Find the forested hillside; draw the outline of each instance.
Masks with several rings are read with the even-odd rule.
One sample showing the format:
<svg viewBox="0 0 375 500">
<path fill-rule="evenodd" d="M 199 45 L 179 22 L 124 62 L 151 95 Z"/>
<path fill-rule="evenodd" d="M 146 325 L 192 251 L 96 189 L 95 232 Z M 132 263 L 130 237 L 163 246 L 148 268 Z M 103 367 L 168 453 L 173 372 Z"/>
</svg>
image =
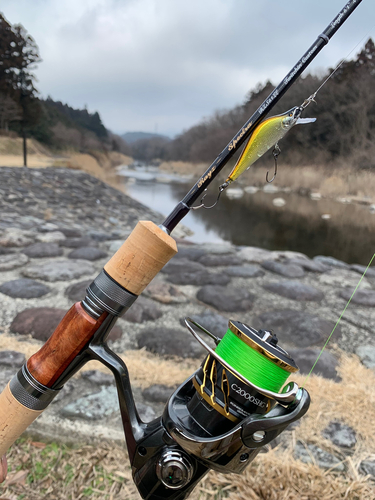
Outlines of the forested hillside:
<svg viewBox="0 0 375 500">
<path fill-rule="evenodd" d="M 353 61 L 344 62 L 338 70 L 317 95 L 316 102 L 311 104 L 302 115 L 306 117 L 316 117 L 317 121 L 312 124 L 296 126 L 280 143 L 282 151 L 282 161 L 294 165 L 335 163 L 345 161 L 360 169 L 375 169 L 375 47 L 373 41 L 369 39 L 362 51 Z M 189 129 L 170 142 L 158 147 L 156 152 L 161 159 L 197 162 L 201 161 L 212 162 L 236 133 L 274 88 L 272 83 L 268 82 L 250 91 L 243 105 L 228 111 L 217 112 L 210 118 Z M 299 105 L 314 92 L 330 73 L 332 69 L 320 77 L 309 75 L 299 79 L 272 110 L 272 115 L 283 113 L 294 106 Z M 262 161 L 270 161 L 268 156 Z"/>
</svg>

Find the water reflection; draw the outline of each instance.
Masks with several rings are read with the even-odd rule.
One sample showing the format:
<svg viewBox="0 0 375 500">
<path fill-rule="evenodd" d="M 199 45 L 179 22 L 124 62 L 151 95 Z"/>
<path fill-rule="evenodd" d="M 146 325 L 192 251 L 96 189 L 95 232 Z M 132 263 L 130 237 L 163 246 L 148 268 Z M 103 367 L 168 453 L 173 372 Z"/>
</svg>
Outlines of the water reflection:
<svg viewBox="0 0 375 500">
<path fill-rule="evenodd" d="M 325 200 L 316 201 L 296 194 L 278 193 L 271 194 L 260 191 L 253 194 L 246 193 L 240 199 L 230 199 L 224 194 L 215 209 L 191 211 L 182 222 L 195 233 L 191 240 L 201 242 L 212 242 L 229 241 L 237 245 L 256 246 L 272 250 L 292 250 L 301 252 L 311 257 L 319 254 L 332 256 L 349 263 L 358 263 L 366 265 L 375 251 L 375 216 L 370 213 L 368 207 L 359 205 L 346 205 L 335 201 Z M 126 191 L 137 200 L 167 215 L 191 187 L 194 181 L 187 182 L 180 178 L 180 183 L 165 183 L 139 179 L 126 182 Z M 282 207 L 275 207 L 272 202 L 274 198 L 284 198 L 286 204 Z M 217 185 L 210 187 L 211 198 L 215 200 L 217 189 Z M 322 220 L 322 214 L 330 214 L 330 219 Z"/>
</svg>

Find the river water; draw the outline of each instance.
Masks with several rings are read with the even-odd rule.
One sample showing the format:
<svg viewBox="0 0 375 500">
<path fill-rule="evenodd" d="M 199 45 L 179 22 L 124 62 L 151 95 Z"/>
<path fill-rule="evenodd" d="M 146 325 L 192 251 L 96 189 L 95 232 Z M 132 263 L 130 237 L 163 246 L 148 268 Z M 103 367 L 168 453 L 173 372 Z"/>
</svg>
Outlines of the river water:
<svg viewBox="0 0 375 500">
<path fill-rule="evenodd" d="M 277 190 L 273 184 L 255 192 L 245 193 L 237 199 L 230 199 L 225 192 L 216 207 L 210 210 L 203 209 L 192 211 L 182 221 L 195 234 L 187 239 L 196 242 L 230 242 L 236 245 L 255 246 L 271 250 L 291 250 L 301 252 L 311 257 L 318 255 L 328 255 L 349 263 L 356 263 L 367 265 L 375 250 L 375 214 L 371 213 L 368 205 L 348 204 L 333 200 L 314 200 L 309 197 Z M 122 167 L 118 169 L 126 193 L 151 208 L 167 215 L 184 196 L 197 179 L 159 173 L 156 167 L 139 166 L 134 168 Z M 216 197 L 218 183 L 210 186 L 207 203 L 212 203 Z"/>
</svg>

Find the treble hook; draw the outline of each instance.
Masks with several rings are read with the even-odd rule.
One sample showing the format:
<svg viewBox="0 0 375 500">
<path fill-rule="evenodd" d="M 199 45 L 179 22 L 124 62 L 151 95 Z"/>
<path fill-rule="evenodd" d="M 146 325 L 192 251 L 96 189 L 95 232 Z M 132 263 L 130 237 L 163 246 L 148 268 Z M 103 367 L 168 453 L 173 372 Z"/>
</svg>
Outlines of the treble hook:
<svg viewBox="0 0 375 500">
<path fill-rule="evenodd" d="M 281 149 L 279 148 L 278 143 L 276 143 L 272 152 L 275 162 L 275 169 L 274 174 L 271 180 L 268 179 L 269 170 L 268 172 L 267 170 L 266 179 L 267 183 L 272 183 L 275 178 L 277 174 L 277 159 L 280 153 L 281 153 Z"/>
<path fill-rule="evenodd" d="M 205 192 L 202 198 L 201 199 L 201 204 L 197 206 L 193 207 L 191 207 L 192 210 L 196 210 L 201 208 L 210 209 L 214 208 L 217 204 L 223 191 L 228 187 L 229 183 L 230 182 L 226 182 L 219 186 L 219 192 L 216 200 L 213 205 L 209 206 L 206 206 L 203 201 L 207 194 L 207 189 L 204 190 Z"/>
</svg>

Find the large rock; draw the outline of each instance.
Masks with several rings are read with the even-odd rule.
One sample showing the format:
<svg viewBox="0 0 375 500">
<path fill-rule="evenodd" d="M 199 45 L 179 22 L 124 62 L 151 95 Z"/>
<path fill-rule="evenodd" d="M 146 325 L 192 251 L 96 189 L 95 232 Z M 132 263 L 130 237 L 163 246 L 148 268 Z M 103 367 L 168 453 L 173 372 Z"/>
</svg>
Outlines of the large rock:
<svg viewBox="0 0 375 500">
<path fill-rule="evenodd" d="M 108 256 L 108 254 L 102 250 L 98 248 L 92 247 L 81 247 L 74 250 L 68 254 L 68 258 L 71 259 L 81 259 L 85 260 L 94 261 L 104 258 Z"/>
<path fill-rule="evenodd" d="M 323 437 L 330 440 L 335 445 L 340 447 L 349 449 L 354 447 L 357 441 L 356 437 L 356 433 L 354 429 L 347 425 L 337 421 L 331 421 L 328 426 L 324 429 L 322 433 Z"/>
<path fill-rule="evenodd" d="M 221 311 L 236 312 L 249 311 L 252 307 L 256 296 L 243 288 L 234 289 L 222 286 L 205 285 L 198 291 L 197 296 L 198 300 L 212 306 Z"/>
<path fill-rule="evenodd" d="M 25 363 L 26 359 L 24 354 L 23 353 L 11 350 L 6 350 L 4 351 L 0 351 L 0 365 L 3 366 L 14 368 L 19 368 Z"/>
<path fill-rule="evenodd" d="M 59 247 L 56 243 L 44 243 L 40 242 L 29 246 L 23 250 L 23 253 L 32 258 L 42 258 L 55 257 L 63 255 L 63 249 Z"/>
<path fill-rule="evenodd" d="M 336 471 L 344 472 L 345 468 L 341 460 L 340 460 L 330 453 L 322 449 L 315 445 L 309 444 L 305 445 L 298 441 L 294 450 L 294 454 L 295 458 L 305 463 L 310 464 L 314 464 L 314 463 L 323 469 L 333 469 Z"/>
<path fill-rule="evenodd" d="M 26 264 L 29 260 L 27 256 L 22 254 L 17 254 L 11 253 L 9 254 L 0 254 L 0 271 L 9 271 L 13 269 L 17 268 Z"/>
<path fill-rule="evenodd" d="M 161 317 L 163 313 L 155 302 L 147 298 L 140 296 L 122 318 L 133 323 L 142 323 L 151 320 L 155 320 Z"/>
<path fill-rule="evenodd" d="M 81 377 L 86 380 L 87 380 L 96 386 L 102 385 L 103 386 L 115 385 L 115 380 L 113 375 L 108 373 L 104 373 L 98 370 L 88 370 L 81 373 Z"/>
<path fill-rule="evenodd" d="M 198 259 L 198 262 L 205 266 L 212 267 L 235 265 L 241 265 L 242 261 L 236 257 L 230 254 L 226 255 L 214 254 L 207 254 Z"/>
<path fill-rule="evenodd" d="M 354 294 L 351 300 L 352 303 L 368 307 L 375 307 L 375 291 L 366 289 L 357 289 Z M 355 289 L 356 288 L 346 288 L 339 291 L 339 296 L 347 301 L 350 299 Z"/>
<path fill-rule="evenodd" d="M 371 278 L 375 278 L 375 268 L 373 267 L 366 268 L 368 267 L 366 266 L 361 265 L 357 264 L 355 264 L 350 266 L 350 269 L 362 275 L 366 272 L 366 277 Z"/>
<path fill-rule="evenodd" d="M 228 275 L 232 277 L 251 278 L 264 276 L 265 272 L 255 265 L 251 265 L 229 266 L 227 267 L 224 272 Z"/>
<path fill-rule="evenodd" d="M 21 247 L 29 245 L 34 242 L 34 235 L 29 231 L 25 231 L 20 229 L 12 228 L 7 228 L 3 234 L 0 238 L 0 246 L 7 247 Z"/>
<path fill-rule="evenodd" d="M 192 285 L 196 286 L 209 285 L 220 285 L 225 286 L 232 280 L 227 274 L 223 273 L 214 273 L 203 270 L 205 271 L 189 272 L 177 272 L 168 275 L 167 280 L 174 284 L 181 285 Z"/>
<path fill-rule="evenodd" d="M 25 278 L 21 278 L 3 283 L 0 287 L 0 292 L 11 297 L 16 298 L 21 298 L 26 299 L 37 298 L 45 295 L 52 290 L 46 285 L 37 281 Z"/>
<path fill-rule="evenodd" d="M 301 266 L 293 264 L 283 263 L 278 262 L 270 260 L 268 260 L 261 263 L 263 268 L 272 272 L 286 277 L 293 278 L 303 277 L 305 273 L 304 272 Z"/>
<path fill-rule="evenodd" d="M 316 256 L 312 259 L 326 266 L 330 267 L 334 267 L 342 269 L 348 269 L 349 265 L 342 261 L 334 258 L 333 257 L 323 256 Z"/>
<path fill-rule="evenodd" d="M 86 261 L 80 260 L 75 261 L 64 259 L 40 264 L 40 263 L 30 265 L 23 269 L 22 274 L 27 277 L 32 278 L 40 279 L 51 282 L 60 281 L 68 281 L 79 278 L 81 276 L 94 273 L 95 269 L 92 264 Z"/>
<path fill-rule="evenodd" d="M 365 475 L 369 475 L 373 478 L 375 478 L 375 460 L 365 460 L 361 462 L 360 467 L 359 469 L 361 473 Z"/>
<path fill-rule="evenodd" d="M 147 388 L 142 391 L 142 395 L 144 399 L 150 402 L 159 403 L 166 403 L 173 392 L 176 388 L 176 386 L 172 387 L 160 384 L 155 384 Z"/>
<path fill-rule="evenodd" d="M 80 301 L 84 299 L 86 295 L 86 290 L 88 287 L 93 281 L 94 280 L 91 279 L 82 281 L 73 284 L 66 288 L 65 294 L 69 299 L 70 301 L 75 302 Z"/>
<path fill-rule="evenodd" d="M 162 282 L 157 279 L 145 288 L 144 295 L 145 295 L 159 302 L 166 304 L 172 304 L 183 303 L 188 301 L 188 297 L 177 287 L 171 284 Z"/>
<path fill-rule="evenodd" d="M 67 238 L 60 242 L 60 246 L 66 247 L 69 248 L 76 248 L 92 246 L 96 246 L 96 242 L 91 239 L 92 238 L 86 237 L 81 237 L 79 238 Z"/>
<path fill-rule="evenodd" d="M 228 330 L 228 318 L 207 309 L 203 314 L 196 315 L 192 315 L 191 318 L 194 321 L 199 324 L 218 338 L 222 338 Z M 185 318 L 181 318 L 180 322 L 182 326 L 185 326 Z"/>
<path fill-rule="evenodd" d="M 50 232 L 44 233 L 36 235 L 36 239 L 40 242 L 47 243 L 60 243 L 66 239 L 65 235 L 60 231 L 54 231 Z"/>
<path fill-rule="evenodd" d="M 325 320 L 302 311 L 297 311 L 289 309 L 273 310 L 263 313 L 255 318 L 253 320 L 252 326 L 259 329 L 273 330 L 280 340 L 281 344 L 286 343 L 298 347 L 309 347 L 315 345 L 320 345 L 329 335 L 335 325 L 333 322 Z M 339 325 L 335 331 L 336 335 L 340 335 L 341 330 Z"/>
<path fill-rule="evenodd" d="M 241 249 L 238 253 L 238 258 L 247 262 L 260 263 L 267 260 L 277 260 L 279 255 L 274 254 L 270 251 L 255 247 L 246 247 Z"/>
<path fill-rule="evenodd" d="M 287 259 L 286 263 L 300 266 L 301 267 L 307 271 L 313 272 L 320 273 L 326 272 L 329 268 L 329 267 L 318 261 L 311 260 L 307 258 L 306 259 L 298 258 L 290 258 L 292 259 Z"/>
<path fill-rule="evenodd" d="M 375 370 L 375 346 L 373 345 L 362 345 L 358 347 L 357 346 L 356 353 L 359 357 L 361 361 L 367 368 Z"/>
<path fill-rule="evenodd" d="M 64 316 L 67 311 L 63 309 L 42 307 L 43 308 L 37 308 L 27 309 L 17 314 L 10 326 L 10 331 L 13 333 L 17 333 L 21 335 L 30 335 L 37 340 L 46 341 L 54 331 Z"/>
<path fill-rule="evenodd" d="M 200 357 L 204 355 L 206 351 L 204 349 L 192 336 L 187 330 L 183 331 L 178 329 L 158 328 L 151 327 L 142 331 L 138 338 L 138 344 L 139 348 L 145 348 L 149 351 L 160 355 L 177 356 L 184 358 L 191 358 Z"/>
<path fill-rule="evenodd" d="M 119 411 L 119 406 L 117 392 L 117 388 L 109 386 L 111 387 L 101 387 L 99 392 L 93 393 L 78 399 L 67 405 L 61 410 L 61 415 L 70 418 L 78 418 L 89 421 L 101 420 L 109 417 L 114 413 Z"/>
<path fill-rule="evenodd" d="M 312 286 L 295 281 L 284 280 L 286 281 L 275 282 L 262 284 L 265 289 L 282 296 L 291 299 L 298 301 L 320 301 L 324 298 L 324 294 L 319 290 Z"/>
<path fill-rule="evenodd" d="M 321 349 L 317 348 L 298 348 L 296 349 L 288 349 L 288 352 L 295 361 L 301 374 L 309 374 L 314 365 L 314 368 L 312 373 L 337 382 L 341 381 L 341 377 L 337 373 L 336 368 L 338 367 L 339 363 L 338 359 L 330 351 L 324 350 L 320 356 Z M 315 366 L 314 364 L 320 354 L 319 360 Z"/>
<path fill-rule="evenodd" d="M 205 266 L 197 262 L 191 261 L 185 258 L 179 258 L 179 259 L 171 261 L 165 265 L 161 271 L 163 273 L 169 274 L 184 273 L 188 273 L 205 272 Z"/>
</svg>

